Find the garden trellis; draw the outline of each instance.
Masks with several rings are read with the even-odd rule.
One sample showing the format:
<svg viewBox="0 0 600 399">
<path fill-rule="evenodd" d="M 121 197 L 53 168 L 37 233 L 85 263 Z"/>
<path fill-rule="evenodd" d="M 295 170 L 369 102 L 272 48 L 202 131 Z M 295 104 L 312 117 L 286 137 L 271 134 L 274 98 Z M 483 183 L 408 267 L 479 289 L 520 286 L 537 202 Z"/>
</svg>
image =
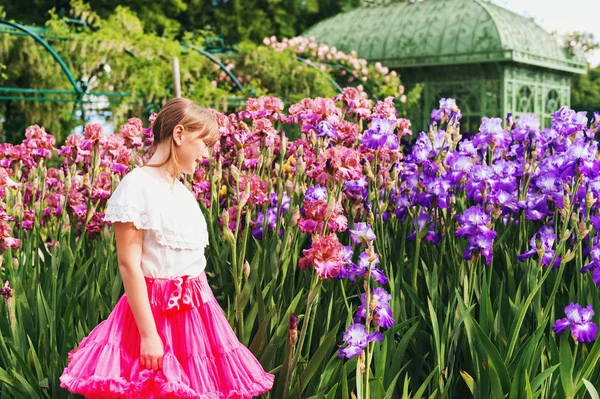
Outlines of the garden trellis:
<svg viewBox="0 0 600 399">
<path fill-rule="evenodd" d="M 0 87 L 0 101 L 31 101 L 64 103 L 118 105 L 125 99 L 130 97 L 130 93 L 118 91 L 113 92 L 89 90 L 88 84 L 85 80 L 76 78 L 61 56 L 45 39 L 72 40 L 67 37 L 56 36 L 44 28 L 29 26 L 6 20 L 0 20 L 0 34 L 29 36 L 47 51 L 60 66 L 73 90 L 53 90 L 28 87 Z M 225 99 L 231 109 L 241 109 L 247 97 L 245 94 L 254 95 L 253 89 L 246 93 L 243 85 L 239 80 L 216 55 L 227 53 L 235 57 L 235 49 L 226 46 L 223 39 L 218 37 L 206 36 L 204 47 L 181 41 L 181 51 L 183 55 L 193 52 L 203 55 L 216 65 L 231 79 L 233 91 L 242 95 Z M 296 60 L 320 71 L 331 83 L 337 92 L 342 93 L 342 86 L 325 68 L 347 72 L 351 77 L 352 73 L 347 67 L 335 62 L 318 62 L 297 55 Z M 157 109 L 157 104 L 143 102 L 143 94 L 137 94 L 138 100 L 129 102 L 133 105 L 144 105 L 146 116 Z M 378 100 L 378 96 L 368 83 L 359 81 L 371 98 Z M 69 18 L 67 22 L 87 27 L 84 21 Z M 136 56 L 133 52 L 126 50 L 124 51 L 132 57 Z"/>
<path fill-rule="evenodd" d="M 106 104 L 116 105 L 121 104 L 124 99 L 130 97 L 131 93 L 118 91 L 112 92 L 88 90 L 88 85 L 86 81 L 81 79 L 76 79 L 73 73 L 58 53 L 44 38 L 49 38 L 61 40 L 70 40 L 69 38 L 50 35 L 47 30 L 42 28 L 23 25 L 12 21 L 0 20 L 0 34 L 19 35 L 31 37 L 51 55 L 56 63 L 60 66 L 66 78 L 72 86 L 72 90 L 53 90 L 25 87 L 0 87 L 0 101 L 30 101 L 85 104 L 99 105 Z M 213 44 L 216 38 L 207 37 L 205 48 L 186 44 L 182 44 L 182 53 L 184 54 L 190 51 L 194 51 L 208 58 L 229 76 L 234 83 L 234 87 L 239 93 L 244 93 L 244 87 L 238 80 L 214 54 L 227 50 L 222 40 L 216 42 L 222 44 L 218 47 Z M 130 101 L 134 105 L 142 105 L 146 108 L 144 113 L 148 115 L 157 109 L 158 104 L 150 103 L 142 101 L 143 94 L 138 94 L 138 101 Z M 228 104 L 235 107 L 243 106 L 246 97 L 233 97 L 226 100 Z M 70 23 L 78 23 L 85 26 L 85 22 L 69 18 Z M 76 108 L 74 112 L 83 111 L 83 108 Z M 130 56 L 135 57 L 135 53 L 127 52 Z"/>
</svg>

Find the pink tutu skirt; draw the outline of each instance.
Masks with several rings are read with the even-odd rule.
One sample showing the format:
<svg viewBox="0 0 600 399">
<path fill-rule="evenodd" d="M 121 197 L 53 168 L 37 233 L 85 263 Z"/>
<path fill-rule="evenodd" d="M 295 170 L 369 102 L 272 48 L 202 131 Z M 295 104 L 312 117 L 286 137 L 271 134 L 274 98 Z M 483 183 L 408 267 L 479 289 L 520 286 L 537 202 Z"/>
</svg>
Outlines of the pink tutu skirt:
<svg viewBox="0 0 600 399">
<path fill-rule="evenodd" d="M 171 279 L 146 277 L 147 292 L 157 328 L 165 346 L 162 369 L 156 371 L 141 367 L 139 356 L 140 352 L 140 337 L 136 322 L 125 295 L 122 296 L 107 319 L 98 324 L 68 355 L 69 362 L 60 379 L 60 386 L 72 392 L 90 398 L 153 398 L 244 399 L 253 397 L 270 390 L 274 381 L 274 375 L 265 372 L 261 365 L 251 352 L 238 340 L 208 285 L 205 272 L 196 277 L 182 276 Z"/>
</svg>

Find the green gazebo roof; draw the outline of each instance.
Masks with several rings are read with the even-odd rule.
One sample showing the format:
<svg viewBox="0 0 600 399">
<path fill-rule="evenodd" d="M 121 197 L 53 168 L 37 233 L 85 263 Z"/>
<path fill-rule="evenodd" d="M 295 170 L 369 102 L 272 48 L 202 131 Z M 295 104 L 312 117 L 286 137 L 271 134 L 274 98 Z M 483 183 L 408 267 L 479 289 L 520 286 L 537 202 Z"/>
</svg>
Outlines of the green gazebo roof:
<svg viewBox="0 0 600 399">
<path fill-rule="evenodd" d="M 356 50 L 359 56 L 373 62 L 378 61 L 392 68 L 506 61 L 511 61 L 575 73 L 585 73 L 587 66 L 582 57 L 568 57 L 565 51 L 550 34 L 531 20 L 484 0 L 427 0 L 412 2 L 405 1 L 397 2 L 386 0 L 391 4 L 359 8 L 330 18 L 319 23 L 306 32 L 304 36 L 313 36 L 316 40 L 346 52 Z"/>
</svg>

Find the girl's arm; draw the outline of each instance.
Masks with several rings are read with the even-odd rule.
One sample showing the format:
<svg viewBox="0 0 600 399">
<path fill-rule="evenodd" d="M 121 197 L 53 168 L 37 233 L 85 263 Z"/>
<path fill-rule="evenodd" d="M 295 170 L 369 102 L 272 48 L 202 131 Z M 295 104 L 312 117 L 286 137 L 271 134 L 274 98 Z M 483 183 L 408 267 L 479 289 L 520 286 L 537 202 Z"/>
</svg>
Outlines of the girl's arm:
<svg viewBox="0 0 600 399">
<path fill-rule="evenodd" d="M 140 358 L 141 366 L 156 370 L 162 368 L 162 358 L 164 351 L 162 340 L 158 333 L 150 305 L 145 281 L 141 266 L 143 231 L 136 228 L 132 222 L 115 222 L 113 226 L 115 231 L 119 269 L 121 274 L 127 299 L 135 319 L 141 337 Z"/>
</svg>

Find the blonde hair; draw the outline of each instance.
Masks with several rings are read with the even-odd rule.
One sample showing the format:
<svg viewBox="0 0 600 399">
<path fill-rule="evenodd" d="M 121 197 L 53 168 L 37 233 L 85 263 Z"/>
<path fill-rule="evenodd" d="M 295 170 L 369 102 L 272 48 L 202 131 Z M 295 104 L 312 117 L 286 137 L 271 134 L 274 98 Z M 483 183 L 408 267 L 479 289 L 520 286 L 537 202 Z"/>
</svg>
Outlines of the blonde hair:
<svg viewBox="0 0 600 399">
<path fill-rule="evenodd" d="M 181 168 L 177 158 L 173 137 L 173 131 L 177 125 L 182 125 L 184 130 L 195 131 L 199 129 L 200 133 L 198 137 L 202 139 L 208 147 L 213 147 L 216 143 L 219 137 L 219 131 L 216 117 L 212 110 L 200 107 L 191 100 L 184 98 L 176 98 L 169 101 L 162 107 L 154 121 L 152 129 L 154 137 L 154 145 L 157 146 L 167 140 L 170 140 L 170 154 L 166 161 L 159 164 L 145 165 L 155 167 L 160 167 L 172 161 L 174 166 L 174 179 L 178 178 Z"/>
</svg>

